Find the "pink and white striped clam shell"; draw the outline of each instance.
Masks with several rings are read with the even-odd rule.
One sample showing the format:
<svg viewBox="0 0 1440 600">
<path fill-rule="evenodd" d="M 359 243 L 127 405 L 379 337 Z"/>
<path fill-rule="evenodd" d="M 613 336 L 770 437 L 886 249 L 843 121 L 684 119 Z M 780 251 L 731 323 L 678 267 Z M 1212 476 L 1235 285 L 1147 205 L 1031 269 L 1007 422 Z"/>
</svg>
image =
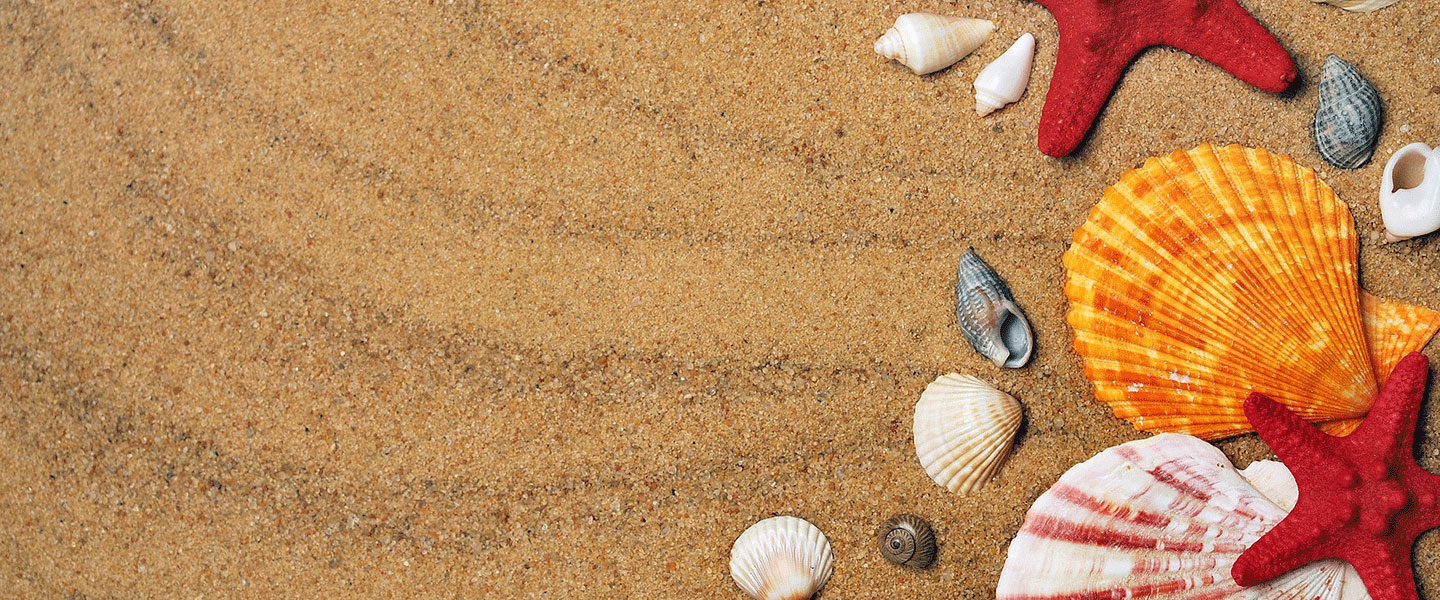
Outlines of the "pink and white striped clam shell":
<svg viewBox="0 0 1440 600">
<path fill-rule="evenodd" d="M 997 600 L 1123 599 L 1150 598 L 1184 600 L 1357 600 L 1368 597 L 1352 568 L 1340 561 L 1317 562 L 1260 585 L 1242 589 L 1231 579 L 1230 568 L 1239 555 L 1288 513 L 1249 482 L 1219 450 L 1199 438 L 1178 434 L 1164 434 L 1110 448 L 1071 469 L 1034 503 L 1011 547 L 997 587 Z M 1287 498 L 1294 479 L 1275 471 L 1276 463 L 1255 468 L 1251 473 L 1261 473 L 1272 497 Z"/>
</svg>

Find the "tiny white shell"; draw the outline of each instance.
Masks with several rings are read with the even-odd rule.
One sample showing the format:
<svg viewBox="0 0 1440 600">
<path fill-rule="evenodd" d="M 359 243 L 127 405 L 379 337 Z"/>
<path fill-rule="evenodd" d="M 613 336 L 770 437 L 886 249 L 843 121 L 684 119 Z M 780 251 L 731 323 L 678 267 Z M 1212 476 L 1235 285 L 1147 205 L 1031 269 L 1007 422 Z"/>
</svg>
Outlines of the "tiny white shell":
<svg viewBox="0 0 1440 600">
<path fill-rule="evenodd" d="M 946 16 L 927 13 L 911 13 L 899 16 L 893 27 L 877 40 L 874 47 L 876 53 L 899 62 L 921 75 L 941 70 L 957 62 L 985 43 L 994 27 L 991 21 L 961 17 Z"/>
<path fill-rule="evenodd" d="M 1328 3 L 1353 12 L 1371 12 L 1391 5 L 1399 1 L 1397 0 L 1311 0 L 1317 3 Z"/>
<path fill-rule="evenodd" d="M 976 109 L 979 116 L 984 116 L 1020 99 L 1028 86 L 1032 68 L 1035 46 L 1035 39 L 1031 34 L 1025 33 L 1004 53 L 979 73 L 974 84 L 976 95 Z"/>
<path fill-rule="evenodd" d="M 924 469 L 936 483 L 952 492 L 967 493 L 979 487 L 993 476 L 1009 453 L 1022 419 L 1022 408 L 1018 401 L 977 378 L 952 373 L 938 378 L 926 387 L 915 407 L 913 432 L 917 456 Z"/>
<path fill-rule="evenodd" d="M 1379 200 L 1387 241 L 1395 242 L 1430 233 L 1440 228 L 1440 153 L 1423 143 L 1416 142 L 1403 147 L 1392 155 L 1385 166 Z"/>
<path fill-rule="evenodd" d="M 753 525 L 737 538 L 731 550 L 730 571 L 733 579 L 746 595 L 756 600 L 804 600 L 810 598 L 826 583 L 833 572 L 833 554 L 830 542 L 816 526 L 803 519 L 790 516 L 778 516 L 763 520 Z"/>
</svg>

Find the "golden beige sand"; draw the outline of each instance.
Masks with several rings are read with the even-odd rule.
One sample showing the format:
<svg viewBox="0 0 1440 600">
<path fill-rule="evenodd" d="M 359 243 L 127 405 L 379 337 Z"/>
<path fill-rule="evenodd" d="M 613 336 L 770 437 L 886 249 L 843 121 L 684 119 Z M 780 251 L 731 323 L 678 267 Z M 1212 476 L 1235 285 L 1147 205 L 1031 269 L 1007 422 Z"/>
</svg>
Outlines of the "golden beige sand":
<svg viewBox="0 0 1440 600">
<path fill-rule="evenodd" d="M 17 598 L 200 597 L 740 597 L 725 565 L 731 540 L 759 518 L 792 513 L 818 524 L 834 543 L 837 564 L 825 598 L 990 598 L 1007 546 L 1031 501 L 1071 465 L 1139 434 L 1094 401 L 1064 323 L 1061 255 L 1103 188 L 1146 157 L 1209 142 L 1263 146 L 1312 166 L 1350 203 L 1360 230 L 1363 286 L 1383 296 L 1440 308 L 1440 241 L 1381 246 L 1375 191 L 1387 155 L 1410 141 L 1440 142 L 1440 36 L 1429 0 L 1409 0 L 1365 16 L 1299 0 L 1245 0 L 1297 58 L 1305 81 L 1293 96 L 1273 97 L 1179 51 L 1153 50 L 1135 62 L 1079 156 L 1056 161 L 1035 149 L 1035 129 L 1055 58 L 1055 23 L 1039 5 L 1013 0 L 945 4 L 809 3 L 775 0 L 685 5 L 640 2 L 390 3 L 169 2 L 2 4 L 0 79 L 0 596 Z M 911 408 L 926 383 L 949 370 L 975 374 L 1020 398 L 1029 416 L 1014 457 L 986 491 L 963 498 L 940 489 L 918 467 L 910 437 Z M 953 317 L 953 268 L 972 245 L 1008 280 L 1038 331 L 1039 353 L 1027 369 L 1000 372 L 966 346 Z M 1351 173 L 1327 168 L 1309 138 L 1319 68 L 1327 52 L 1338 52 L 1374 81 L 1388 105 L 1377 160 Z M 900 12 L 934 10 L 995 20 L 994 38 L 960 65 L 925 78 L 874 55 L 870 46 Z M 1038 37 L 1035 77 L 1024 99 L 986 119 L 976 118 L 970 80 L 1025 30 Z M 874 527 L 902 510 L 930 518 L 942 543 L 937 565 L 923 572 L 895 569 L 875 550 Z M 1440 471 L 1440 412 L 1425 412 L 1421 463 Z M 1417 570 L 1427 595 L 1440 588 L 1435 539 L 1418 544 Z M 1269 452 L 1251 435 L 1220 445 L 1242 465 Z"/>
</svg>

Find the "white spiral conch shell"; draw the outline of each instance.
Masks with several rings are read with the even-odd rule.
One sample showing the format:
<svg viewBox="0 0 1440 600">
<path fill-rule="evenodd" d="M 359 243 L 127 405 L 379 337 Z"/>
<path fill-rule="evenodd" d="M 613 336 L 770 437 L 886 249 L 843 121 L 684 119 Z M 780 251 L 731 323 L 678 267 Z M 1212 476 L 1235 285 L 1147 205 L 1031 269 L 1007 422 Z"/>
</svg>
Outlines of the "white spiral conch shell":
<svg viewBox="0 0 1440 600">
<path fill-rule="evenodd" d="M 733 579 L 746 595 L 755 600 L 807 600 L 824 586 L 833 572 L 833 554 L 830 542 L 816 526 L 803 519 L 790 516 L 778 516 L 760 521 L 749 528 L 737 538 L 731 550 L 730 571 Z"/>
<path fill-rule="evenodd" d="M 945 16 L 928 13 L 911 13 L 899 16 L 893 27 L 877 40 L 874 47 L 876 53 L 899 62 L 921 75 L 941 70 L 957 62 L 985 43 L 994 27 L 992 21 L 970 18 Z"/>
<path fill-rule="evenodd" d="M 939 485 L 955 493 L 968 493 L 992 478 L 1009 453 L 1022 419 L 1022 408 L 1018 401 L 977 378 L 952 373 L 939 378 L 927 386 L 915 408 L 913 433 L 917 456 L 928 474 Z"/>
<path fill-rule="evenodd" d="M 1023 95 L 1029 83 L 1032 68 L 1035 46 L 1035 39 L 1031 34 L 1025 33 L 1004 53 L 979 73 L 974 84 L 976 95 L 976 109 L 978 114 L 983 117 L 1011 103 L 1018 101 Z"/>
<path fill-rule="evenodd" d="M 1395 152 L 1386 164 L 1379 194 L 1380 205 L 1387 241 L 1394 242 L 1429 233 L 1440 228 L 1440 153 L 1423 143 L 1412 143 Z"/>
<path fill-rule="evenodd" d="M 1369 596 L 1351 582 L 1359 576 L 1341 560 L 1317 561 L 1259 585 L 1242 589 L 1230 576 L 1231 567 L 1240 554 L 1289 513 L 1246 480 L 1219 450 L 1195 436 L 1164 434 L 1111 448 L 1070 469 L 1034 503 L 1012 544 L 997 587 L 996 600 L 1087 597 L 1238 600 L 1355 600 Z M 1287 497 L 1286 480 L 1270 464 L 1250 470 L 1279 498 Z"/>
<path fill-rule="evenodd" d="M 1311 0 L 1316 3 L 1326 3 L 1354 12 L 1371 12 L 1391 5 L 1399 1 L 1397 0 Z"/>
</svg>

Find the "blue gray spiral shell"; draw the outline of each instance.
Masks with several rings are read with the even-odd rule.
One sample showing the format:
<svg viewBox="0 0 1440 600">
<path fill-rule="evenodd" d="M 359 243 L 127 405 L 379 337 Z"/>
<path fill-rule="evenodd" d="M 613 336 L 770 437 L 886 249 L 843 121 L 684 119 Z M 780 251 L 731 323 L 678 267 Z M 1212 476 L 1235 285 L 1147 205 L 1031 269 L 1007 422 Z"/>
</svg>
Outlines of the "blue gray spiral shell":
<svg viewBox="0 0 1440 600">
<path fill-rule="evenodd" d="M 1377 90 L 1349 63 L 1332 54 L 1324 62 L 1319 90 L 1319 106 L 1316 112 L 1313 127 L 1317 149 L 1324 159 L 1336 167 L 1350 169 L 1357 168 L 1369 161 L 1375 149 L 1382 123 L 1382 104 Z"/>
<path fill-rule="evenodd" d="M 1027 364 L 1033 349 L 1033 334 L 1026 318 L 1016 303 L 1008 286 L 988 264 L 970 248 L 961 258 L 957 279 L 957 316 L 962 332 L 976 350 L 1000 367 L 1017 368 Z"/>
</svg>

